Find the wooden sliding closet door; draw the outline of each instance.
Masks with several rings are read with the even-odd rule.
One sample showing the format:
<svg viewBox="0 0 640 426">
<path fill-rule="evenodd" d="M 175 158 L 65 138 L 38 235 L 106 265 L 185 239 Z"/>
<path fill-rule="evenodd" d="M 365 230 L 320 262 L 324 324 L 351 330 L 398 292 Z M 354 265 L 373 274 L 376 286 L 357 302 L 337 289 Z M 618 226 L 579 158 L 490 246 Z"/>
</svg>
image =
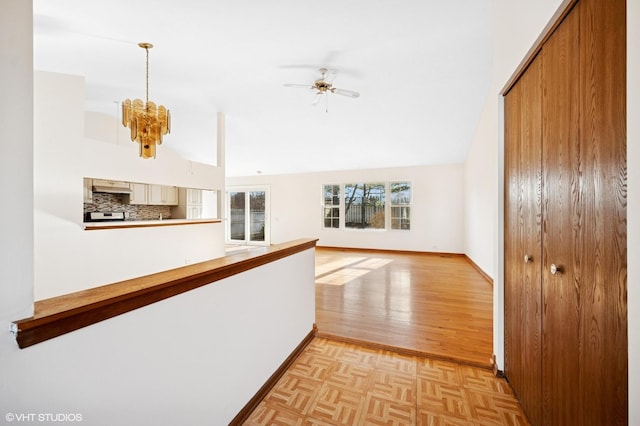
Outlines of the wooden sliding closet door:
<svg viewBox="0 0 640 426">
<path fill-rule="evenodd" d="M 581 62 L 580 81 L 580 144 L 582 152 L 582 162 L 578 168 L 584 177 L 580 199 L 584 234 L 584 250 L 577 262 L 581 266 L 580 295 L 580 387 L 578 393 L 583 424 L 628 424 L 628 370 L 627 309 L 627 255 L 626 222 L 627 186 L 626 145 L 626 0 L 581 0 L 580 49 Z"/>
<path fill-rule="evenodd" d="M 543 292 L 544 302 L 543 325 L 543 366 L 544 424 L 614 425 L 627 423 L 626 248 L 626 216 L 625 9 L 625 0 L 581 0 L 543 48 L 543 141 Z"/>
<path fill-rule="evenodd" d="M 581 291 L 583 278 L 582 270 L 590 265 L 582 265 L 582 258 L 590 248 L 584 247 L 583 240 L 591 225 L 585 221 L 584 214 L 583 192 L 586 181 L 590 179 L 582 170 L 583 159 L 579 135 L 579 86 L 580 64 L 579 33 L 580 26 L 579 3 L 543 47 L 542 54 L 544 64 L 543 73 L 543 249 L 542 275 L 543 279 L 543 348 L 544 422 L 538 424 L 557 425 L 586 424 L 577 417 L 584 408 L 579 398 L 575 398 L 580 386 L 580 351 L 585 342 L 582 341 L 580 312 L 588 301 L 582 300 Z M 557 272 L 550 272 L 553 264 Z"/>
<path fill-rule="evenodd" d="M 541 139 L 542 128 L 541 103 L 542 59 L 538 57 L 532 62 L 527 71 L 514 86 L 505 98 L 505 140 L 505 175 L 507 179 L 506 190 L 505 235 L 509 236 L 505 241 L 505 265 L 509 265 L 505 273 L 505 322 L 508 326 L 505 330 L 505 372 L 529 419 L 535 424 L 540 424 L 542 416 L 541 312 L 542 308 L 541 283 Z"/>
<path fill-rule="evenodd" d="M 627 284 L 626 213 L 626 0 L 579 0 L 546 41 L 532 62 L 505 96 L 505 373 L 532 425 L 625 425 L 628 421 L 628 353 L 626 288 Z"/>
</svg>

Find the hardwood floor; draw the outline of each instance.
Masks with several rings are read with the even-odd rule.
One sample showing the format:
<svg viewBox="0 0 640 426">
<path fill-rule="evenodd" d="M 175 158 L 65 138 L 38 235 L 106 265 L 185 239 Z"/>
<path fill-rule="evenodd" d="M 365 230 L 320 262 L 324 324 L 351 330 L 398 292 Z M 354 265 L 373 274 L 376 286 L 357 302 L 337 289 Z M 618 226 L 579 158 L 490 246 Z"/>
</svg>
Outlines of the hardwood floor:
<svg viewBox="0 0 640 426">
<path fill-rule="evenodd" d="M 505 380 L 494 376 L 490 370 L 446 361 L 407 355 L 319 338 L 315 338 L 253 412 L 244 425 L 478 425 L 529 425 L 519 405 Z"/>
<path fill-rule="evenodd" d="M 421 354 L 489 368 L 492 354 L 492 286 L 463 256 L 455 255 L 337 249 L 316 247 L 316 322 L 319 336 L 356 342 L 361 341 L 376 344 L 383 348 L 397 348 L 408 354 Z"/>
</svg>

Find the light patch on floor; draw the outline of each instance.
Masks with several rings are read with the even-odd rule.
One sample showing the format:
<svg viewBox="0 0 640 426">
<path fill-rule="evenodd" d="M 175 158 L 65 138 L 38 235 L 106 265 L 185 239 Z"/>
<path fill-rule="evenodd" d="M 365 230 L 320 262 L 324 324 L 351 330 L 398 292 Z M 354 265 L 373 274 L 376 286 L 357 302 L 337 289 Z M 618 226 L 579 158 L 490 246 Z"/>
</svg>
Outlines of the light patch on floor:
<svg viewBox="0 0 640 426">
<path fill-rule="evenodd" d="M 316 266 L 316 284 L 339 285 L 344 285 L 368 273 L 373 270 L 383 267 L 394 261 L 393 259 L 385 258 L 357 257 L 348 256 Z"/>
</svg>

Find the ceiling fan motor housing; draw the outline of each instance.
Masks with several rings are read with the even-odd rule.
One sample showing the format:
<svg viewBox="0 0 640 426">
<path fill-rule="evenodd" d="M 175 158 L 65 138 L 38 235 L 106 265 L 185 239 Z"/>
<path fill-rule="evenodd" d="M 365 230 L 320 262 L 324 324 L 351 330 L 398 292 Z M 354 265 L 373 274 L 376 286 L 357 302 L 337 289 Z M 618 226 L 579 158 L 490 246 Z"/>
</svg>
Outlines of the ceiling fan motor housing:
<svg viewBox="0 0 640 426">
<path fill-rule="evenodd" d="M 332 84 L 327 82 L 323 79 L 319 79 L 315 81 L 315 87 L 322 93 L 326 92 L 327 90 L 331 91 L 332 87 Z"/>
</svg>

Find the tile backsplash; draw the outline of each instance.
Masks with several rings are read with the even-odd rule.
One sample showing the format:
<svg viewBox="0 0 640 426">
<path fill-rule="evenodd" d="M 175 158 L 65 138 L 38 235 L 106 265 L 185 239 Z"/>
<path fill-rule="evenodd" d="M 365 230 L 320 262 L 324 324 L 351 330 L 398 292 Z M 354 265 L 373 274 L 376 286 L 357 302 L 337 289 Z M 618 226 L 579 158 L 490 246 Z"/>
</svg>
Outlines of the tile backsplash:
<svg viewBox="0 0 640 426">
<path fill-rule="evenodd" d="M 158 205 L 132 205 L 128 204 L 128 195 L 121 194 L 99 193 L 93 193 L 93 203 L 84 203 L 83 218 L 87 212 L 125 212 L 125 217 L 129 220 L 157 220 L 161 214 L 163 219 L 171 219 L 171 207 Z"/>
</svg>

